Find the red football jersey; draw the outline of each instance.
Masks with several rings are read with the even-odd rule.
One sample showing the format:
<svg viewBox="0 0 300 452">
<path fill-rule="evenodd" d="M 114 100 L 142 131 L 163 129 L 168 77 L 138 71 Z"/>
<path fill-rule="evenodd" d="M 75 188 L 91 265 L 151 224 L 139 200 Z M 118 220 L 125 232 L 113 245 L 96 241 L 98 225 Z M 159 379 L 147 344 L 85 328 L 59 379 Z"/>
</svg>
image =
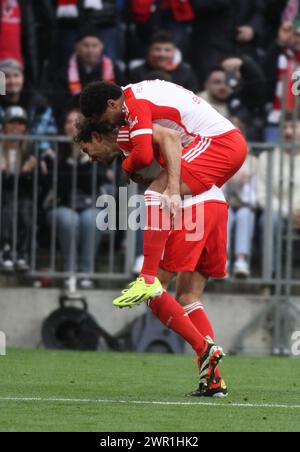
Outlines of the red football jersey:
<svg viewBox="0 0 300 452">
<path fill-rule="evenodd" d="M 125 87 L 124 90 L 125 100 L 123 108 L 126 115 L 125 118 L 129 126 L 130 133 L 133 149 L 129 157 L 123 162 L 123 169 L 130 174 L 148 166 L 154 160 L 154 152 L 152 139 L 153 131 L 153 122 L 180 132 L 183 147 L 187 146 L 198 137 L 217 137 L 235 129 L 232 123 L 222 116 L 205 101 L 192 92 L 172 83 L 158 80 L 146 81 Z"/>
</svg>

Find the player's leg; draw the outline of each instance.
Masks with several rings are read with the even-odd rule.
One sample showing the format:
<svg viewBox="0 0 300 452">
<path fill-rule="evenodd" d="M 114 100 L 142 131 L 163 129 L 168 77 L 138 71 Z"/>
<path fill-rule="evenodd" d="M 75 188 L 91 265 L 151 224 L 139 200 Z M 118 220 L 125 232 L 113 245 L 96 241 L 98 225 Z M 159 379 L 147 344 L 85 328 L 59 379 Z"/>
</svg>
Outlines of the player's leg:
<svg viewBox="0 0 300 452">
<path fill-rule="evenodd" d="M 207 279 L 205 278 L 201 279 L 201 276 L 197 274 L 193 277 L 193 273 L 197 267 L 199 262 L 205 254 L 205 249 L 208 239 L 211 235 L 215 226 L 216 221 L 213 217 L 215 213 L 220 213 L 219 206 L 221 206 L 221 211 L 227 213 L 227 203 L 217 201 L 207 204 L 203 203 L 193 205 L 191 209 L 185 206 L 183 216 L 185 220 L 188 217 L 190 212 L 194 230 L 191 230 L 190 220 L 183 222 L 183 229 L 178 230 L 174 229 L 169 237 L 160 266 L 166 271 L 179 273 L 183 271 L 186 276 L 184 280 L 179 275 L 179 283 L 181 287 L 179 293 L 181 301 L 184 297 L 185 304 L 190 305 L 200 301 Z M 208 318 L 205 325 L 202 315 L 200 320 L 196 326 L 199 332 L 204 336 L 209 336 L 213 338 L 213 329 L 208 327 Z M 214 380 L 217 366 L 209 370 L 214 373 L 213 378 Z M 198 315 L 193 313 L 192 316 L 198 319 Z M 191 284 L 189 288 L 189 281 Z M 180 277 L 182 282 L 180 283 Z"/>
<path fill-rule="evenodd" d="M 187 314 L 183 308 L 167 291 L 162 289 L 161 294 L 148 301 L 148 305 L 154 314 L 161 322 L 184 338 L 193 348 L 199 357 L 199 358 L 205 354 L 210 346 L 207 341 L 199 332 L 190 320 Z M 160 274 L 162 283 L 162 287 L 167 287 L 174 275 L 173 273 L 165 271 Z M 113 305 L 120 307 L 124 307 L 128 306 L 128 302 L 126 299 L 126 293 L 124 290 L 124 296 L 122 300 L 114 300 Z M 152 297 L 148 297 L 149 300 Z"/>
<path fill-rule="evenodd" d="M 211 324 L 205 311 L 201 300 L 208 280 L 206 277 L 197 272 L 192 273 L 186 272 L 178 274 L 176 285 L 176 299 L 183 307 L 196 327 L 205 337 L 209 337 L 214 341 L 215 337 L 213 329 Z"/>
<path fill-rule="evenodd" d="M 167 179 L 167 173 L 162 173 L 152 187 L 160 189 L 161 193 L 148 189 L 145 194 L 146 216 L 146 223 L 144 233 L 144 240 L 143 247 L 144 261 L 140 276 L 135 282 L 131 284 L 128 290 L 123 291 L 122 295 L 113 301 L 113 304 L 120 307 L 139 304 L 161 294 L 162 292 L 162 287 L 157 276 L 159 266 L 161 258 L 173 225 L 173 218 L 167 208 L 161 208 L 161 195 L 166 187 Z M 183 185 L 186 194 L 188 189 Z"/>
<path fill-rule="evenodd" d="M 149 301 L 148 304 L 154 315 L 166 326 L 178 334 L 189 343 L 197 354 L 200 374 L 200 382 L 199 386 L 201 395 L 210 388 L 215 376 L 215 369 L 220 360 L 224 357 L 222 349 L 214 344 L 211 340 L 204 337 L 198 330 L 190 319 L 187 313 L 183 307 L 165 290 L 161 296 Z M 159 272 L 159 278 L 164 288 L 167 288 L 174 275 L 173 273 L 160 269 Z"/>
<path fill-rule="evenodd" d="M 176 298 L 188 314 L 190 319 L 201 334 L 206 337 L 210 337 L 215 342 L 215 336 L 213 328 L 203 305 L 201 301 L 208 279 L 204 276 L 197 272 L 184 272 L 177 275 L 176 288 L 177 291 Z M 219 367 L 215 372 L 215 379 L 209 388 L 204 392 L 198 389 L 190 394 L 193 396 L 201 396 L 223 398 L 228 396 L 228 392 L 226 384 L 221 375 Z"/>
<path fill-rule="evenodd" d="M 214 341 L 214 334 L 213 329 L 204 309 L 201 302 L 201 298 L 209 277 L 221 278 L 225 276 L 226 270 L 226 260 L 228 207 L 225 202 L 216 201 L 204 203 L 203 217 L 202 221 L 204 225 L 203 232 L 203 238 L 197 242 L 191 242 L 184 233 L 174 231 L 170 237 L 165 253 L 164 259 L 161 265 L 168 270 L 181 272 L 177 281 L 177 299 L 185 308 L 196 327 L 203 336 L 210 336 Z M 223 387 L 224 383 L 216 367 L 214 383 L 216 384 L 207 395 L 217 395 L 222 396 L 227 395 L 227 390 Z M 193 218 L 199 219 L 199 208 L 193 205 Z M 204 395 L 201 387 L 194 395 Z"/>
</svg>

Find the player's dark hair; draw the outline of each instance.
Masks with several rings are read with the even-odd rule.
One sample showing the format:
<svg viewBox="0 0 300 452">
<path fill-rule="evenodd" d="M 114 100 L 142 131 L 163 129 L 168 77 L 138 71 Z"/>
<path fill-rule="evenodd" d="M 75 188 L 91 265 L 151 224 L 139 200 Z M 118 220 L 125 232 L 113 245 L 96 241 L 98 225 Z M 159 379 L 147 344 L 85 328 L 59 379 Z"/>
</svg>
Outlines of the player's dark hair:
<svg viewBox="0 0 300 452">
<path fill-rule="evenodd" d="M 115 100 L 119 99 L 122 95 L 122 89 L 117 85 L 113 83 L 103 82 L 93 82 L 88 85 L 83 91 L 80 97 L 80 109 L 82 114 L 86 117 L 101 116 L 105 112 L 107 108 L 107 104 L 109 100 Z"/>
<path fill-rule="evenodd" d="M 107 134 L 112 132 L 112 127 L 105 122 L 100 121 L 95 118 L 87 118 L 80 116 L 76 123 L 77 132 L 73 139 L 75 143 L 87 143 L 92 141 L 92 135 L 95 131 L 100 134 Z"/>
<path fill-rule="evenodd" d="M 151 44 L 152 45 L 159 43 L 165 43 L 163 44 L 169 43 L 167 44 L 171 43 L 175 45 L 175 40 L 173 35 L 170 31 L 166 30 L 161 30 L 152 35 Z"/>
</svg>

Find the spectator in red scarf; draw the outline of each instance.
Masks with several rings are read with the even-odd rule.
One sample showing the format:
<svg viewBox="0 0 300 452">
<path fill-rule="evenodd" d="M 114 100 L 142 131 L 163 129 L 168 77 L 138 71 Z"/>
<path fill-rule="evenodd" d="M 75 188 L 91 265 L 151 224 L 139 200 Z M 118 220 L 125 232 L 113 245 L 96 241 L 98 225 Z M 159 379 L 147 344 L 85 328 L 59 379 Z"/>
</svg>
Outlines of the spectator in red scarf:
<svg viewBox="0 0 300 452">
<path fill-rule="evenodd" d="M 197 80 L 190 66 L 182 61 L 182 57 L 180 52 L 177 48 L 174 40 L 170 32 L 166 31 L 161 31 L 153 36 L 151 45 L 149 49 L 147 61 L 136 68 L 131 72 L 130 79 L 131 83 L 136 83 L 148 79 L 153 71 L 166 71 L 170 76 L 170 81 L 180 85 L 194 92 L 197 90 Z"/>
<path fill-rule="evenodd" d="M 54 85 L 54 109 L 58 120 L 61 120 L 61 106 L 63 105 L 67 108 L 72 108 L 78 106 L 79 97 L 84 87 L 91 82 L 96 81 L 100 81 L 115 82 L 121 84 L 123 83 L 122 75 L 120 70 L 112 60 L 105 55 L 105 48 L 96 28 L 87 23 L 80 31 L 79 38 L 73 54 L 65 67 L 59 72 Z"/>
<path fill-rule="evenodd" d="M 70 57 L 73 48 L 78 36 L 80 25 L 87 22 L 93 24 L 102 40 L 105 46 L 107 55 L 113 60 L 117 59 L 118 55 L 118 33 L 117 29 L 118 15 L 116 0 L 55 0 L 56 6 L 56 14 L 58 25 L 58 38 L 59 42 L 58 55 L 59 62 L 62 63 Z"/>
</svg>

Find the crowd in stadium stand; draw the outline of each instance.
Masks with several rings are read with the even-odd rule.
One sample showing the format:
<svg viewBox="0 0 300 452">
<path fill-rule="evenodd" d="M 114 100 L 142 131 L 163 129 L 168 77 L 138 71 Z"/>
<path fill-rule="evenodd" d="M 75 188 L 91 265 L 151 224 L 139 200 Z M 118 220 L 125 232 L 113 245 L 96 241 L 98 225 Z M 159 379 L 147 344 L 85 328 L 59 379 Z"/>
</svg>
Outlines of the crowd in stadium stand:
<svg viewBox="0 0 300 452">
<path fill-rule="evenodd" d="M 300 65 L 300 0 L 26 0 L 0 0 L 0 69 L 6 76 L 6 96 L 0 96 L 0 123 L 4 134 L 17 133 L 39 135 L 72 135 L 72 119 L 77 112 L 80 93 L 89 82 L 97 80 L 111 81 L 122 85 L 148 79 L 161 78 L 174 82 L 198 93 L 243 131 L 249 141 L 278 143 L 280 139 L 280 119 L 282 111 L 283 80 L 287 77 L 292 82 L 292 75 Z M 87 162 L 69 145 L 62 145 L 59 151 L 58 169 L 63 180 L 58 182 L 58 205 L 54 212 L 49 206 L 53 154 L 50 143 L 46 138 L 39 145 L 39 157 L 41 168 L 41 191 L 44 195 L 45 224 L 50 224 L 55 215 L 66 271 L 76 270 L 89 273 L 92 253 L 98 251 L 102 234 L 96 234 L 97 249 L 92 251 L 86 232 L 94 222 L 95 213 L 86 181 L 90 179 L 91 163 Z M 6 270 L 28 268 L 30 221 L 25 215 L 32 201 L 29 194 L 37 158 L 30 146 L 23 146 L 16 155 L 11 152 L 17 145 L 7 141 L 2 147 L 1 165 L 3 190 L 1 239 L 2 265 Z M 229 239 L 229 253 L 234 254 L 234 267 L 230 270 L 237 276 L 249 276 L 253 236 L 265 219 L 256 213 L 264 208 L 266 160 L 263 152 L 258 158 L 250 158 L 237 176 L 225 187 L 231 207 L 230 211 L 229 232 L 235 231 L 233 242 Z M 13 173 L 20 171 L 20 224 L 26 225 L 20 231 L 16 257 L 11 254 L 11 214 L 13 190 Z M 79 188 L 74 208 L 67 190 L 71 183 L 72 162 L 77 159 Z M 101 190 L 113 190 L 115 176 L 111 170 L 103 170 L 96 185 Z M 75 224 L 76 244 L 78 256 L 77 268 L 72 268 L 69 228 Z M 295 230 L 300 230 L 300 200 L 295 196 L 294 223 Z M 288 82 L 286 96 L 286 110 L 293 111 L 295 98 Z M 300 167 L 300 154 L 296 158 L 296 167 Z M 274 202 L 276 206 L 277 187 L 274 187 Z M 276 224 L 276 208 L 273 219 Z"/>
</svg>

